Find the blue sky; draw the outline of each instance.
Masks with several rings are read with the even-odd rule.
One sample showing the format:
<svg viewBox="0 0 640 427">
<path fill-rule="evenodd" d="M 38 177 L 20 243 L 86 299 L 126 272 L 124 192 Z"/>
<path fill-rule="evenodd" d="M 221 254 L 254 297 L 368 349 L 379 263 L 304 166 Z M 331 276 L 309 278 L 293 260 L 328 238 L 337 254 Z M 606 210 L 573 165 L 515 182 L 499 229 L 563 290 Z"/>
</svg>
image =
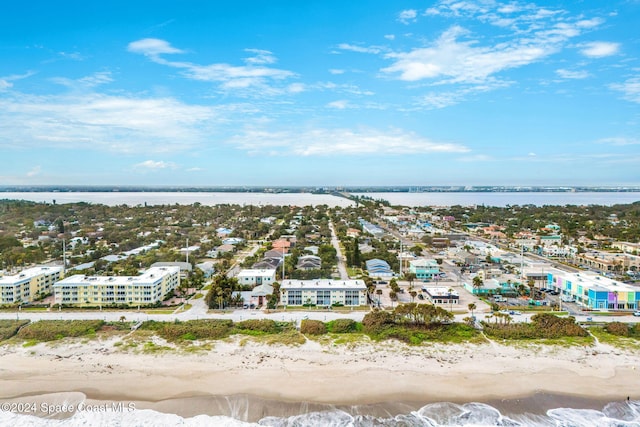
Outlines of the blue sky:
<svg viewBox="0 0 640 427">
<path fill-rule="evenodd" d="M 0 17 L 0 184 L 220 185 L 640 185 L 640 0 L 530 2 L 481 0 L 401 1 L 125 1 L 94 2 L 85 0 L 10 2 Z"/>
</svg>

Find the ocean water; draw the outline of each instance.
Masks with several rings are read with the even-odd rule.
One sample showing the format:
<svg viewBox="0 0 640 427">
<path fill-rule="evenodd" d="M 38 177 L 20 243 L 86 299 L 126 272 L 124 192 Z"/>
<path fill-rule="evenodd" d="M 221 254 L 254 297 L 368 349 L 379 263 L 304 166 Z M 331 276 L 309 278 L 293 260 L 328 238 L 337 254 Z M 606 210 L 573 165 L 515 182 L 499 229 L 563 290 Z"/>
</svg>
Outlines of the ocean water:
<svg viewBox="0 0 640 427">
<path fill-rule="evenodd" d="M 534 427 L 540 426 L 577 427 L 640 427 L 640 401 L 608 403 L 602 410 L 562 408 L 550 409 L 540 414 L 527 413 L 503 414 L 493 406 L 481 403 L 458 404 L 445 402 L 428 404 L 414 411 L 392 415 L 370 415 L 363 413 L 356 406 L 349 409 L 328 409 L 287 416 L 266 416 L 254 422 L 243 421 L 230 416 L 199 415 L 191 417 L 186 417 L 145 409 L 128 412 L 77 412 L 68 419 L 50 419 L 40 418 L 30 415 L 0 412 L 0 426 L 33 427 L 37 426 L 54 427 L 83 426 L 128 427 L 183 426 L 188 427 L 231 426 L 312 427 L 320 426 L 333 427 L 349 426 L 358 427 L 392 427 L 499 426 L 511 426 Z"/>
</svg>

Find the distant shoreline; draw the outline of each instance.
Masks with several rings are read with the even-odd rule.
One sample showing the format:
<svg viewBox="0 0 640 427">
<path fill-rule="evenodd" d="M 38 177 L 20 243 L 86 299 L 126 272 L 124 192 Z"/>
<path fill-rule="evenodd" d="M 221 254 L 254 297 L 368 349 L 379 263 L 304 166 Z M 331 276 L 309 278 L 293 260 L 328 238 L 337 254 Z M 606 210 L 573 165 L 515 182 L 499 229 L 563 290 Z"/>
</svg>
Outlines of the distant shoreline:
<svg viewBox="0 0 640 427">
<path fill-rule="evenodd" d="M 224 193 L 308 193 L 321 194 L 344 193 L 483 193 L 491 192 L 500 193 L 563 193 L 586 192 L 640 192 L 640 185 L 630 186 L 347 186 L 343 187 L 335 186 L 164 186 L 106 185 L 102 186 L 70 185 L 17 185 L 13 186 L 0 186 L 0 193 L 25 192 L 58 192 L 62 193 L 73 192 L 141 192 L 154 193 L 158 192 L 181 193 L 199 193 L 203 192 Z"/>
</svg>

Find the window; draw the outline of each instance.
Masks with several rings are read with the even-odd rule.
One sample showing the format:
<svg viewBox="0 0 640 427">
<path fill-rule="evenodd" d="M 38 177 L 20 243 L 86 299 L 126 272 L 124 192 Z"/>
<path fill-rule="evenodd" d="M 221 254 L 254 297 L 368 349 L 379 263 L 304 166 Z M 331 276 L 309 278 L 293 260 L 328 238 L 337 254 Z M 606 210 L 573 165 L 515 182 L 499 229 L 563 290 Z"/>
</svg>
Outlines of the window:
<svg viewBox="0 0 640 427">
<path fill-rule="evenodd" d="M 302 305 L 302 291 L 300 290 L 292 290 L 288 292 L 288 299 L 287 304 L 290 305 Z"/>
<path fill-rule="evenodd" d="M 331 305 L 331 291 L 327 290 L 319 290 L 318 292 L 317 290 L 316 301 L 316 305 L 321 306 L 327 306 Z"/>
<path fill-rule="evenodd" d="M 347 306 L 352 306 L 359 305 L 359 291 L 355 290 L 346 290 L 345 293 L 345 300 L 344 305 Z"/>
</svg>

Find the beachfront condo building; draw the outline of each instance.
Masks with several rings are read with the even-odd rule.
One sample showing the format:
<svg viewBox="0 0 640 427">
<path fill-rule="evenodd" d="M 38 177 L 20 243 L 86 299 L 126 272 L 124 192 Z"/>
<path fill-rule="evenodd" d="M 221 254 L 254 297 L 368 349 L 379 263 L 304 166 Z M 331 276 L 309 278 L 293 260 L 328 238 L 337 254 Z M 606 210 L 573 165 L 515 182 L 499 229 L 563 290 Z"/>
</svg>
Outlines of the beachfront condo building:
<svg viewBox="0 0 640 427">
<path fill-rule="evenodd" d="M 13 275 L 0 277 L 0 305 L 6 304 L 23 303 L 31 302 L 46 295 L 51 293 L 53 284 L 60 279 L 63 274 L 63 266 L 41 266 L 31 268 L 24 270 L 17 275 Z"/>
<path fill-rule="evenodd" d="M 96 276 L 74 275 L 57 282 L 53 286 L 56 304 L 82 305 L 89 306 L 116 305 L 147 305 L 162 301 L 165 295 L 178 287 L 180 283 L 180 266 L 166 266 L 164 267 L 152 267 L 139 276 Z"/>
<path fill-rule="evenodd" d="M 363 280 L 345 280 L 316 279 L 312 280 L 284 280 L 280 287 L 280 304 L 290 306 L 358 306 L 367 305 L 367 289 Z"/>
</svg>

